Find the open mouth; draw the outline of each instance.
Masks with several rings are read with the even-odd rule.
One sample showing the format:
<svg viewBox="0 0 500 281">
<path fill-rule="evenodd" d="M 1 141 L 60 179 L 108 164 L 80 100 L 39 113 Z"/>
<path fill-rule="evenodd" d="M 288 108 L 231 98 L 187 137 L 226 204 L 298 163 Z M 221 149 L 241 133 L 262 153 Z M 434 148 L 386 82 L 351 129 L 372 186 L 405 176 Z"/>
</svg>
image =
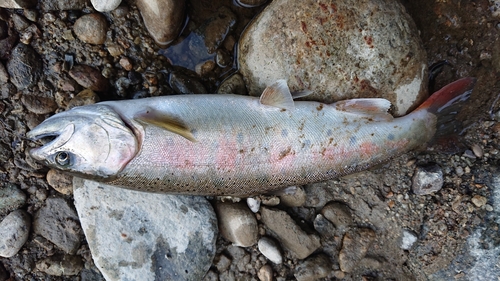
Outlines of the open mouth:
<svg viewBox="0 0 500 281">
<path fill-rule="evenodd" d="M 27 139 L 37 142 L 41 145 L 39 147 L 31 149 L 29 153 L 35 159 L 40 160 L 44 160 L 46 156 L 50 154 L 49 151 L 55 148 L 59 147 L 63 145 L 70 139 L 73 134 L 75 127 L 75 125 L 71 123 L 61 128 L 61 123 L 57 122 L 61 120 L 51 120 L 50 118 L 26 134 Z"/>
</svg>

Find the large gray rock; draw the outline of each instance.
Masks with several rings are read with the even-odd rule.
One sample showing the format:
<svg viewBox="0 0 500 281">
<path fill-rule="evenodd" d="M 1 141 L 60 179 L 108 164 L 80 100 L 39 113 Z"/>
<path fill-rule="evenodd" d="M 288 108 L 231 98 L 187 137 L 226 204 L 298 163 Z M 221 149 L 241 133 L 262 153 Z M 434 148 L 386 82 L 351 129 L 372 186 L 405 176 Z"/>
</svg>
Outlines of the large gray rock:
<svg viewBox="0 0 500 281">
<path fill-rule="evenodd" d="M 133 191 L 86 180 L 75 178 L 73 183 L 75 204 L 95 263 L 107 280 L 201 280 L 211 266 L 216 248 L 217 226 L 215 214 L 211 206 L 204 197 L 166 195 Z"/>
<path fill-rule="evenodd" d="M 2 215 L 19 208 L 26 203 L 26 194 L 15 185 L 11 183 L 7 183 L 0 188 L 0 215 Z"/>
<path fill-rule="evenodd" d="M 29 215 L 26 211 L 22 210 L 16 210 L 4 218 L 0 223 L 0 257 L 11 257 L 18 253 L 18 252 L 27 240 L 29 234 L 31 219 Z"/>
<path fill-rule="evenodd" d="M 32 47 L 19 42 L 19 44 L 12 50 L 11 57 L 7 63 L 6 68 L 10 76 L 11 82 L 20 90 L 31 87 L 37 83 L 42 73 L 42 61 L 40 57 Z"/>
<path fill-rule="evenodd" d="M 330 103 L 339 100 L 362 97 L 382 97 L 391 101 L 395 107 L 395 115 L 403 115 L 411 108 L 422 101 L 427 95 L 426 55 L 415 25 L 401 4 L 393 0 L 356 0 L 344 1 L 334 0 L 318 2 L 313 0 L 298 1 L 284 0 L 275 0 L 264 9 L 247 28 L 240 40 L 238 52 L 239 71 L 243 74 L 250 95 L 260 95 L 264 88 L 279 79 L 286 79 L 292 91 L 312 90 L 314 92 L 305 99 Z"/>
</svg>

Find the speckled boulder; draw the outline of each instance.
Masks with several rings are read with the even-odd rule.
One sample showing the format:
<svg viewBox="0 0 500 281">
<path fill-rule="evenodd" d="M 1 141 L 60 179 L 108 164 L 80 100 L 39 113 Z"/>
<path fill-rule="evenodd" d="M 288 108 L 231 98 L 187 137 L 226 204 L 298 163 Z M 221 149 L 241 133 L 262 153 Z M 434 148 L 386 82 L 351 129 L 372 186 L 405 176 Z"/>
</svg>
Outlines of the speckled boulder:
<svg viewBox="0 0 500 281">
<path fill-rule="evenodd" d="M 362 97 L 382 97 L 392 101 L 395 115 L 403 115 L 427 98 L 427 75 L 426 54 L 413 21 L 399 2 L 392 0 L 308 1 L 275 0 L 250 24 L 240 39 L 238 54 L 239 67 L 251 95 L 259 95 L 265 87 L 279 79 L 287 79 L 292 91 L 312 90 L 312 94 L 304 99 L 329 103 L 339 100 Z"/>
</svg>

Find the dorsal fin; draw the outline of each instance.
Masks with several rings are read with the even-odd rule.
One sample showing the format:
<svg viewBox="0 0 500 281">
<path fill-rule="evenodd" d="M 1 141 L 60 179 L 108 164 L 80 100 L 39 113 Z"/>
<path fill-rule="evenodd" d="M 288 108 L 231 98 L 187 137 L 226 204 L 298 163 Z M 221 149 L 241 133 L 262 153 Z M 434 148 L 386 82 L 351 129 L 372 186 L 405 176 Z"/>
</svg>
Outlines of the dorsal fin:
<svg viewBox="0 0 500 281">
<path fill-rule="evenodd" d="M 191 132 L 188 127 L 179 120 L 170 116 L 168 116 L 162 113 L 150 108 L 149 108 L 135 115 L 134 119 L 141 123 L 148 125 L 152 125 L 169 131 L 173 133 L 177 134 L 189 140 L 189 141 L 196 142 L 196 140 Z"/>
<path fill-rule="evenodd" d="M 264 105 L 272 106 L 277 107 L 283 109 L 292 110 L 295 108 L 293 99 L 289 89 L 287 85 L 286 80 L 280 79 L 271 85 L 266 88 L 263 92 L 260 98 L 260 103 Z"/>
<path fill-rule="evenodd" d="M 385 99 L 379 98 L 362 98 L 360 99 L 353 99 L 341 101 L 331 104 L 338 110 L 373 117 L 377 119 L 384 120 L 389 120 L 393 118 L 392 114 L 387 113 L 391 106 L 391 102 Z"/>
</svg>

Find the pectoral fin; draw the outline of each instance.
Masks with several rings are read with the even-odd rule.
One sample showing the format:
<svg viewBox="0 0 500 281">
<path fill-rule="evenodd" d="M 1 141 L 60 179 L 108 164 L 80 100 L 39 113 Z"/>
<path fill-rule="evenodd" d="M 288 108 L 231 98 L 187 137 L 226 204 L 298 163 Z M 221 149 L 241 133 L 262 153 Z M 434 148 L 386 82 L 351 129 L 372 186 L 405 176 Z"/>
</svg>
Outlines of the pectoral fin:
<svg viewBox="0 0 500 281">
<path fill-rule="evenodd" d="M 265 89 L 261 95 L 260 99 L 260 103 L 264 105 L 272 106 L 288 110 L 292 110 L 295 108 L 293 98 L 287 85 L 286 80 L 280 79 L 273 84 L 269 86 Z"/>
<path fill-rule="evenodd" d="M 196 142 L 196 140 L 191 132 L 188 127 L 179 120 L 170 116 L 163 114 L 152 109 L 147 109 L 142 112 L 135 115 L 134 119 L 141 123 L 148 125 L 152 125 L 166 130 L 179 135 L 189 140 L 189 141 Z"/>
<path fill-rule="evenodd" d="M 389 108 L 390 110 L 391 105 L 390 101 L 380 98 L 362 98 L 360 99 L 354 99 L 341 101 L 331 104 L 338 110 L 352 113 L 362 115 L 366 115 L 367 117 L 371 117 L 375 120 L 379 120 L 384 121 L 393 119 L 392 115 L 388 113 Z"/>
</svg>

